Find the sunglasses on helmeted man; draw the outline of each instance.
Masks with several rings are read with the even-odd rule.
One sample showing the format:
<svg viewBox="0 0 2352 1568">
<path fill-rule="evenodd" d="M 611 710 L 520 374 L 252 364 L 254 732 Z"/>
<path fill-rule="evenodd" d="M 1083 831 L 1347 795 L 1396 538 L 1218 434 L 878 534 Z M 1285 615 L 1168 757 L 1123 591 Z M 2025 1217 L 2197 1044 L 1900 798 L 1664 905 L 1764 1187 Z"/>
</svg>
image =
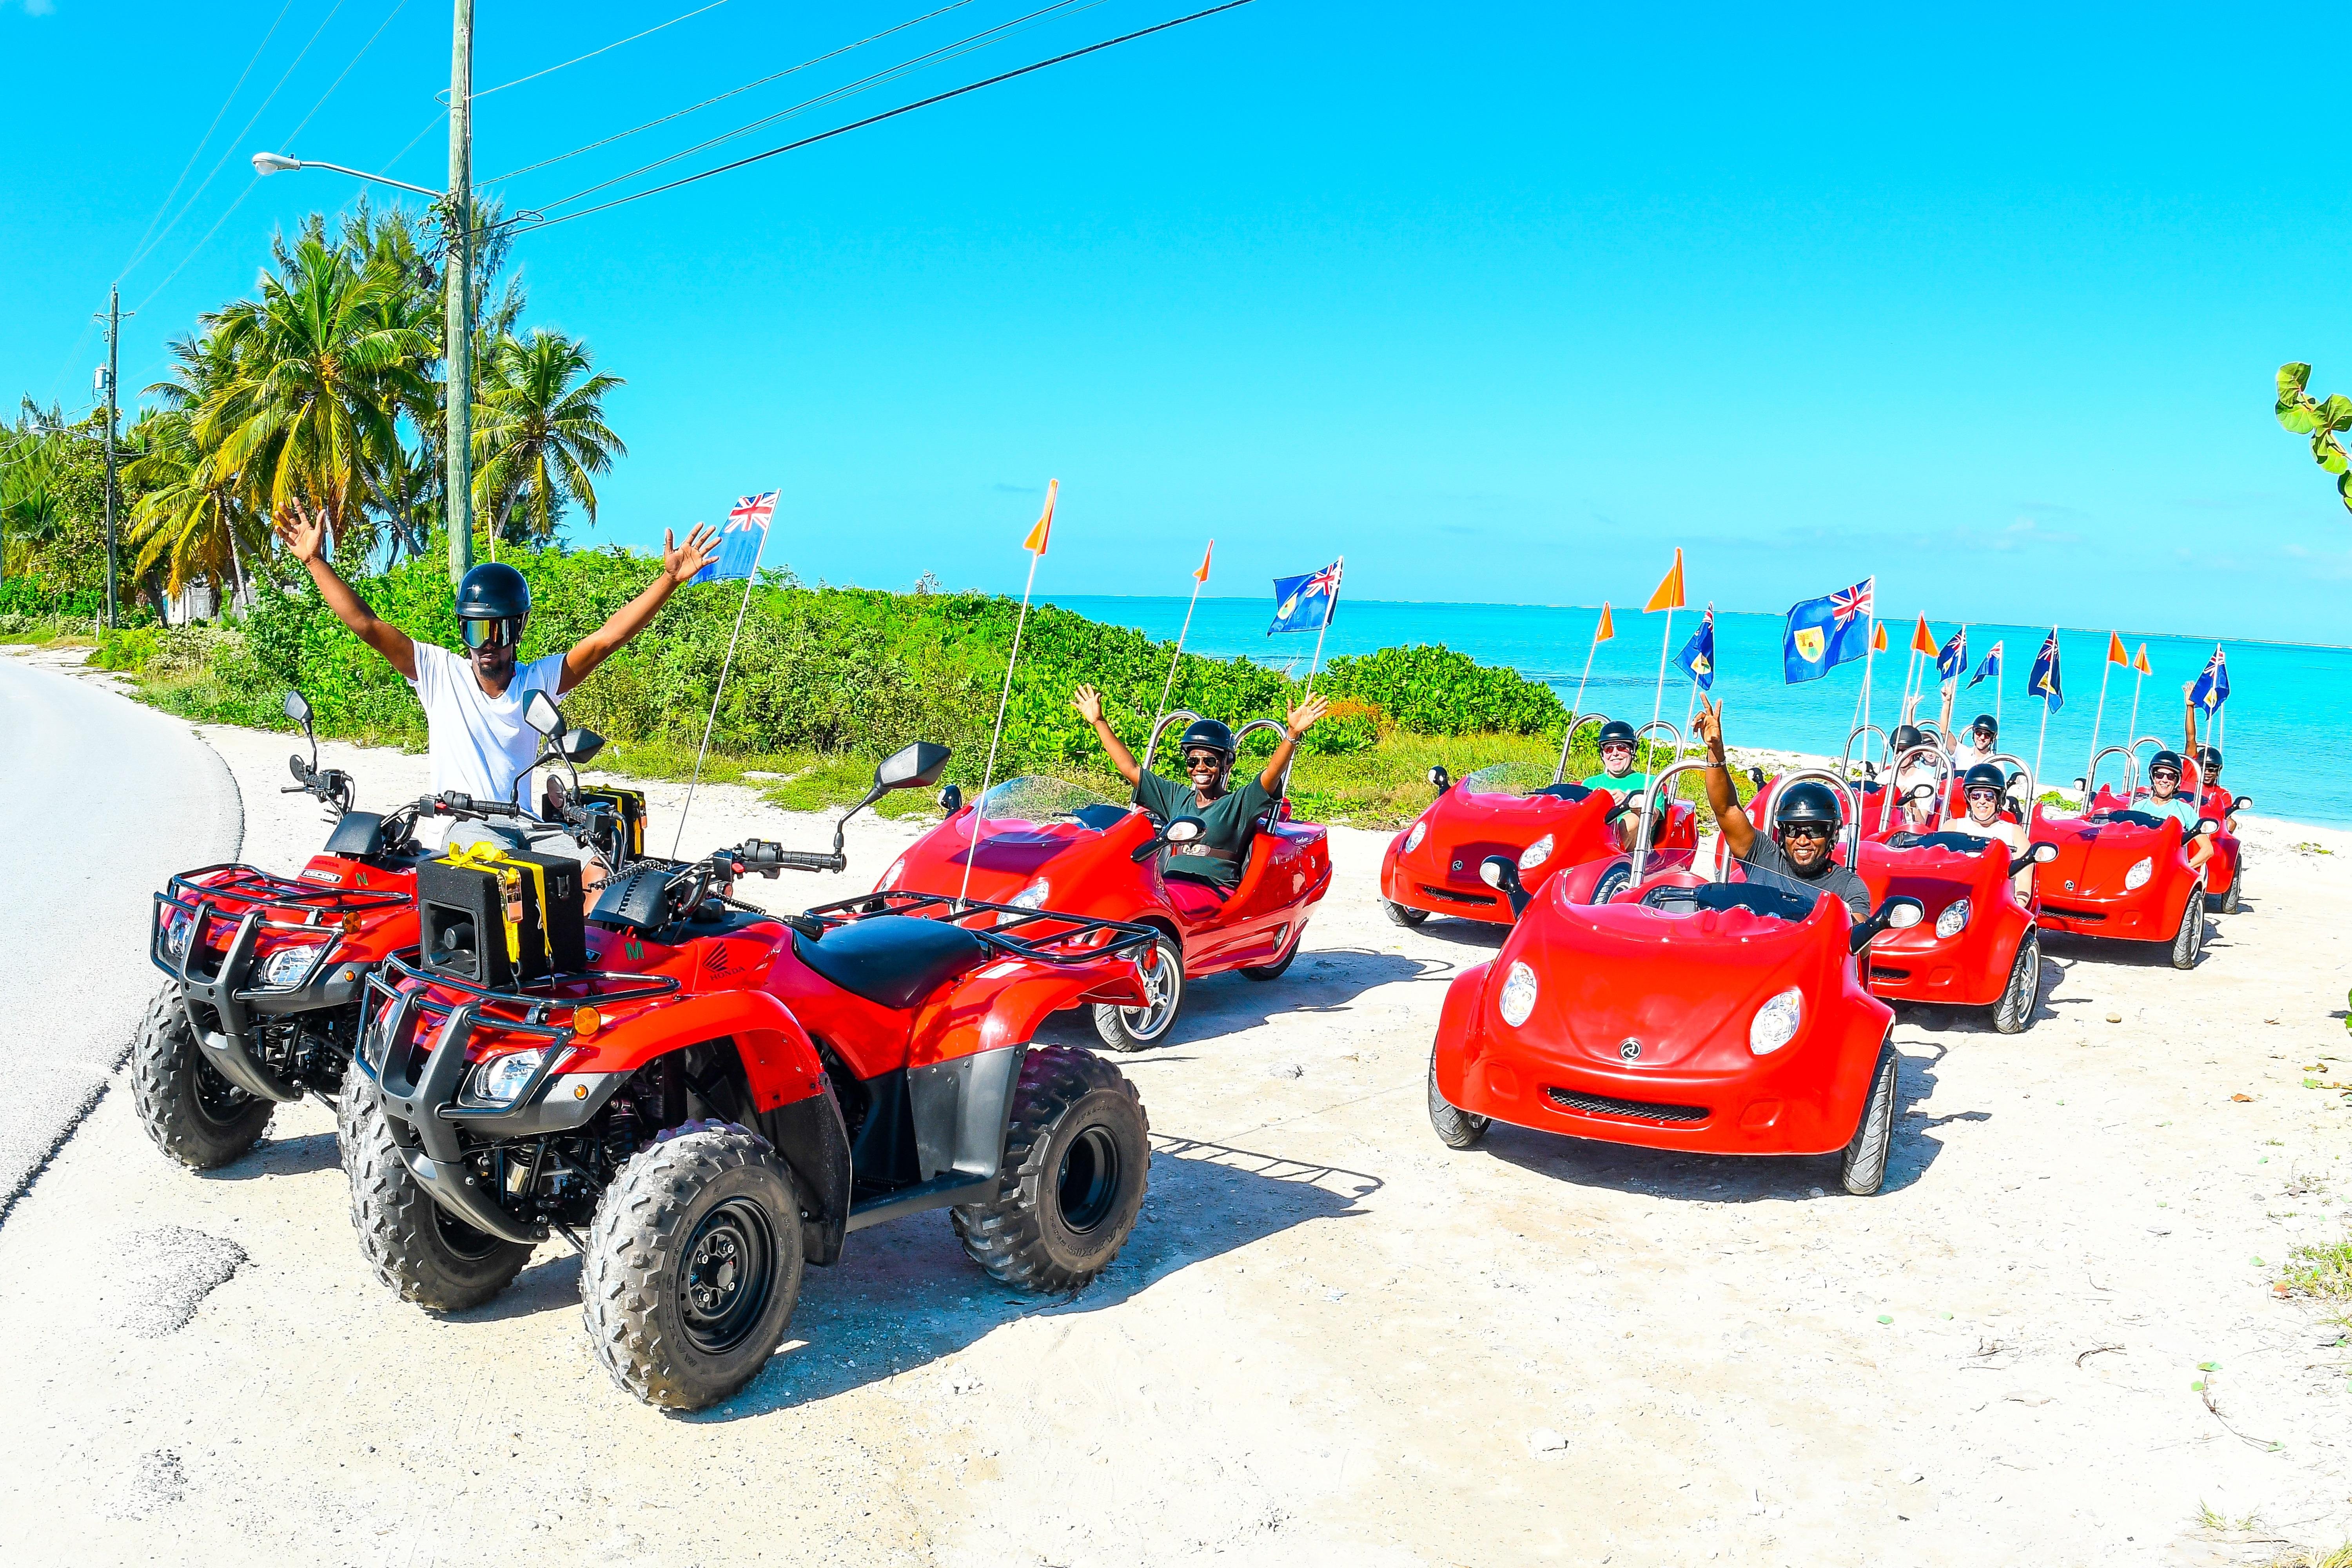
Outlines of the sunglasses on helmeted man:
<svg viewBox="0 0 2352 1568">
<path fill-rule="evenodd" d="M 1798 823 L 1787 825 L 1783 829 L 1784 836 L 1791 837 L 1828 839 L 1832 835 L 1832 830 L 1825 825 L 1815 823 Z"/>
<path fill-rule="evenodd" d="M 483 619 L 469 618 L 460 621 L 461 636 L 467 647 L 473 649 L 513 645 L 518 640 L 522 625 L 522 617 L 498 617 Z"/>
</svg>

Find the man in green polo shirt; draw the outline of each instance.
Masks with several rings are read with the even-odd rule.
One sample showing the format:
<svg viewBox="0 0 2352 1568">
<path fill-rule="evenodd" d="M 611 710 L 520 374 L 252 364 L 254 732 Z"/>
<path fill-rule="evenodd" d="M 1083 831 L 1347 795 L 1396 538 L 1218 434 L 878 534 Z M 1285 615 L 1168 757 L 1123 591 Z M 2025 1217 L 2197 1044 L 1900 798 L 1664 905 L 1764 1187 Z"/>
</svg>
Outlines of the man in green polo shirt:
<svg viewBox="0 0 2352 1568">
<path fill-rule="evenodd" d="M 1647 773 L 1633 769 L 1637 750 L 1637 736 L 1633 727 L 1625 721 L 1612 720 L 1603 724 L 1598 738 L 1602 772 L 1589 776 L 1582 782 L 1590 789 L 1609 791 L 1622 805 L 1649 784 Z M 1637 816 L 1630 814 L 1612 826 L 1620 847 L 1631 848 Z"/>
<path fill-rule="evenodd" d="M 1089 685 L 1079 685 L 1074 694 L 1074 705 L 1092 727 L 1117 771 L 1134 789 L 1133 800 L 1164 823 L 1182 815 L 1200 817 L 1203 833 L 1190 843 L 1170 846 L 1162 865 L 1165 873 L 1204 881 L 1229 891 L 1240 881 L 1253 820 L 1276 800 L 1297 742 L 1328 708 L 1325 699 L 1309 696 L 1289 711 L 1284 736 L 1261 773 L 1234 786 L 1229 776 L 1236 751 L 1231 729 L 1214 720 L 1198 720 L 1185 731 L 1178 748 L 1185 775 L 1179 781 L 1143 769 L 1103 718 L 1100 693 Z"/>
</svg>

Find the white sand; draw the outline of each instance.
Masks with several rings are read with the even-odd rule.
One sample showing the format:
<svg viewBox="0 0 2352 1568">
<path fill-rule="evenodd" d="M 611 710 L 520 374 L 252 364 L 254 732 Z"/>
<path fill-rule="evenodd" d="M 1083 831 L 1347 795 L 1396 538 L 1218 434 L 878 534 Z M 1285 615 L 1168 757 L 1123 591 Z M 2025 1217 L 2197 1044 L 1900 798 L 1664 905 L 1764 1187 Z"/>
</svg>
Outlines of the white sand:
<svg viewBox="0 0 2352 1568">
<path fill-rule="evenodd" d="M 2203 963 L 2183 975 L 2155 953 L 2053 938 L 2043 1016 L 2021 1037 L 1942 1009 L 1901 1015 L 1903 1117 L 1889 1190 L 1872 1200 L 1839 1195 L 1832 1163 L 1690 1159 L 1500 1129 L 1476 1152 L 1447 1152 L 1426 1126 L 1422 1077 L 1445 982 L 1496 948 L 1496 931 L 1443 920 L 1401 932 L 1372 900 L 1382 834 L 1336 831 L 1337 884 L 1286 980 L 1202 982 L 1169 1046 L 1121 1062 L 1149 1103 L 1158 1150 L 1144 1223 L 1111 1273 L 1073 1301 L 1035 1301 L 995 1288 L 963 1258 L 940 1215 L 856 1235 L 841 1266 L 811 1272 L 787 1348 L 737 1401 L 690 1419 L 656 1415 L 611 1387 L 582 1342 L 573 1258 L 551 1245 L 500 1301 L 443 1321 L 394 1301 L 358 1262 L 326 1111 L 296 1107 L 256 1154 L 209 1178 L 166 1164 L 112 1093 L 0 1230 L 0 1378 L 17 1393 L 0 1440 L 10 1561 L 379 1563 L 588 1562 L 1027 1564 L 2236 1563 L 2352 1535 L 2352 1352 L 2267 1280 L 2293 1242 L 2342 1234 L 2352 1111 L 2303 1079 L 2352 1081 L 2341 1012 L 2352 835 L 2252 820 L 2245 910 L 2216 922 Z M 124 1326 L 123 1293 L 155 1289 L 119 1253 L 170 1226 L 231 1243 L 247 1259 L 162 1339 Z M 246 787 L 248 860 L 290 868 L 322 837 L 314 804 L 278 794 L 286 737 L 208 731 Z M 756 834 L 817 847 L 826 831 L 722 787 L 698 801 L 688 852 Z M 916 826 L 861 821 L 851 834 L 852 875 L 772 885 L 803 903 L 866 887 Z M 423 791 L 421 758 L 330 745 L 373 807 Z M 2252 1531 L 2215 1537 L 2196 1528 L 2200 1500 Z M 666 847 L 677 790 L 654 785 L 656 841 Z"/>
</svg>

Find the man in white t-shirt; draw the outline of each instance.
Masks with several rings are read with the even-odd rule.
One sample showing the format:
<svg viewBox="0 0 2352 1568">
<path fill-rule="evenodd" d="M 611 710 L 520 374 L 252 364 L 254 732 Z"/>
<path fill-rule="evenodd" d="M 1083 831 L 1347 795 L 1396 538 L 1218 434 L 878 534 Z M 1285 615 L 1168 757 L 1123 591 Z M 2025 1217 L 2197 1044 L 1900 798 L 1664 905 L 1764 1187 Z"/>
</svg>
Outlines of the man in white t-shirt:
<svg viewBox="0 0 2352 1568">
<path fill-rule="evenodd" d="M 485 563 L 469 571 L 459 586 L 457 607 L 465 655 L 416 640 L 373 613 L 326 560 L 324 518 L 295 504 L 281 510 L 275 523 L 279 538 L 308 571 L 328 605 L 352 634 L 383 656 L 415 689 L 427 718 L 431 788 L 521 804 L 523 784 L 541 742 L 524 719 L 524 705 L 534 689 L 560 699 L 647 625 L 673 593 L 717 554 L 717 531 L 698 525 L 681 546 L 666 529 L 662 570 L 644 591 L 575 647 L 518 667 L 517 654 L 530 607 L 528 584 L 512 566 Z"/>
</svg>

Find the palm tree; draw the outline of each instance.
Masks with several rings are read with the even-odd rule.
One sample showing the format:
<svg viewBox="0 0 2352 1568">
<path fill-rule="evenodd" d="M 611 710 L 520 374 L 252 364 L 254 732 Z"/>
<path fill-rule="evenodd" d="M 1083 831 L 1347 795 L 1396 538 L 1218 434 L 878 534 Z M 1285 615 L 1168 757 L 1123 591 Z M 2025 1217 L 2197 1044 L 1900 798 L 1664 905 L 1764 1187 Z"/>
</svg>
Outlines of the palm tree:
<svg viewBox="0 0 2352 1568">
<path fill-rule="evenodd" d="M 297 243 L 275 246 L 276 271 L 264 273 L 260 300 L 238 302 L 205 320 L 230 369 L 225 382 L 210 390 L 192 425 L 192 439 L 209 452 L 214 480 L 239 481 L 255 508 L 267 514 L 297 498 L 325 512 L 340 536 L 363 531 L 371 545 L 375 526 L 369 514 L 371 473 L 400 447 L 397 422 L 404 413 L 431 405 L 432 392 L 424 367 L 434 356 L 431 336 L 413 323 L 411 279 L 376 258 L 358 258 L 323 237 L 323 221 L 313 216 Z"/>
<path fill-rule="evenodd" d="M 145 490 L 131 509 L 128 540 L 138 551 L 133 570 L 142 575 L 163 564 L 167 595 L 177 596 L 196 575 L 228 586 L 231 604 L 247 595 L 248 562 L 268 560 L 267 523 L 252 505 L 241 473 L 221 468 L 216 447 L 200 437 L 200 413 L 238 374 L 227 340 L 218 331 L 176 340 L 169 349 L 176 363 L 169 377 L 145 389 L 163 405 L 142 417 L 131 430 L 144 448 L 123 467 L 124 482 Z"/>
<path fill-rule="evenodd" d="M 526 339 L 505 336 L 485 366 L 482 394 L 475 413 L 475 505 L 501 538 L 551 539 L 567 505 L 577 504 L 593 526 L 599 508 L 592 477 L 608 472 L 614 458 L 626 456 L 626 447 L 604 421 L 603 397 L 625 384 L 621 378 L 596 371 L 587 346 L 550 329 L 538 328 Z"/>
<path fill-rule="evenodd" d="M 58 536 L 64 521 L 63 507 L 55 484 L 54 461 L 42 436 L 22 433 L 0 448 L 0 576 L 5 576 L 12 545 L 18 560 Z"/>
</svg>

